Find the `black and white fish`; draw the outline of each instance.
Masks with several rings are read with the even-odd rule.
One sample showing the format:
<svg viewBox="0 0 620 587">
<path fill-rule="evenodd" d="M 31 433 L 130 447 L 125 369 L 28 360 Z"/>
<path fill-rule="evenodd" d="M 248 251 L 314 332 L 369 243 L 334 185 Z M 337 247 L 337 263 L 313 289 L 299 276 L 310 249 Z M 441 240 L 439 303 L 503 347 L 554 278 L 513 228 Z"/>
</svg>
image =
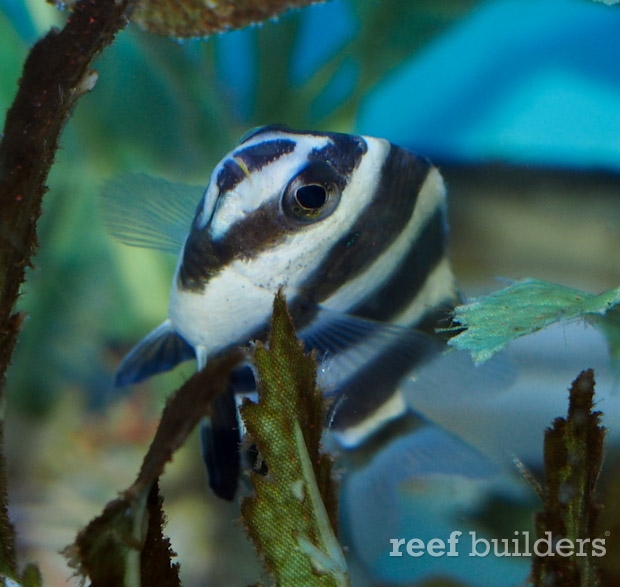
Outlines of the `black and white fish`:
<svg viewBox="0 0 620 587">
<path fill-rule="evenodd" d="M 321 132 L 297 132 L 278 124 L 252 130 L 215 168 L 188 231 L 183 226 L 188 204 L 168 190 L 169 199 L 158 206 L 152 198 L 161 185 L 145 189 L 143 199 L 146 212 L 137 229 L 131 227 L 124 212 L 116 207 L 127 195 L 122 181 L 107 186 L 112 232 L 128 243 L 181 250 L 172 285 L 168 318 L 131 351 L 117 371 L 117 385 L 130 385 L 194 357 L 201 369 L 209 357 L 265 336 L 276 291 L 284 290 L 300 337 L 322 360 L 324 388 L 340 398 L 330 425 L 344 450 L 376 443 L 419 429 L 421 421 L 404 402 L 399 386 L 420 363 L 443 348 L 435 328 L 445 324 L 458 297 L 446 249 L 446 194 L 440 173 L 428 160 L 378 138 Z M 211 421 L 203 430 L 204 452 L 212 486 L 217 494 L 230 500 L 235 492 L 239 470 L 239 432 L 234 395 L 253 390 L 252 373 L 246 368 L 234 373 L 229 394 L 218 400 L 212 410 Z M 448 449 L 463 474 L 477 474 L 477 454 L 455 441 Z M 176 219 L 176 232 L 167 241 L 157 234 L 169 215 Z"/>
</svg>

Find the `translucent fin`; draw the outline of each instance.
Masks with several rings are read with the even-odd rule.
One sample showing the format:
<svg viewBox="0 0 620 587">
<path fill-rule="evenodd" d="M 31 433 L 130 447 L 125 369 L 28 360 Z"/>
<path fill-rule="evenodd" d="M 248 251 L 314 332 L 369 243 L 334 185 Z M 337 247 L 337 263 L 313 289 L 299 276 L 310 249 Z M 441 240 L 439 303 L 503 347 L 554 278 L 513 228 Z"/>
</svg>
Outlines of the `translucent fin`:
<svg viewBox="0 0 620 587">
<path fill-rule="evenodd" d="M 408 327 L 377 322 L 321 308 L 312 324 L 299 333 L 307 347 L 317 350 L 320 359 L 318 383 L 333 400 L 330 427 L 356 446 L 380 429 L 382 424 L 402 412 L 407 406 L 454 432 L 453 423 L 443 417 L 446 412 L 452 417 L 456 411 L 451 409 L 453 405 L 489 402 L 513 384 L 516 378 L 514 369 L 505 355 L 479 366 L 475 365 L 467 352 L 449 350 L 441 340 L 423 332 Z M 400 390 L 402 410 L 396 410 L 399 403 L 394 395 L 395 390 Z"/>
<path fill-rule="evenodd" d="M 374 321 L 330 310 L 320 309 L 316 318 L 311 325 L 300 332 L 300 337 L 308 348 L 317 351 L 321 365 L 319 376 L 319 382 L 329 394 L 330 389 L 338 389 L 343 382 L 352 377 L 363 367 L 375 362 L 380 369 L 368 369 L 363 380 L 358 382 L 356 393 L 363 394 L 371 389 L 364 389 L 374 385 L 374 375 L 380 378 L 383 371 L 403 370 L 403 377 L 407 372 L 407 367 L 422 364 L 440 353 L 446 347 L 440 341 L 425 333 L 408 327 Z"/>
<path fill-rule="evenodd" d="M 476 506 L 488 486 L 500 476 L 500 470 L 482 455 L 456 437 L 432 425 L 424 425 L 406 436 L 397 438 L 369 462 L 345 475 L 343 480 L 340 506 L 343 520 L 342 543 L 350 549 L 350 554 L 366 568 L 366 573 L 385 580 L 409 583 L 426 578 L 425 574 L 441 572 L 442 568 L 426 569 L 419 559 L 408 556 L 404 548 L 402 560 L 388 556 L 392 548 L 391 539 L 419 537 L 426 542 L 431 538 L 440 537 L 445 541 L 452 530 L 461 530 L 465 536 L 468 530 L 463 526 L 462 514 Z M 381 577 L 383 569 L 395 574 Z M 461 557 L 467 558 L 466 551 L 461 549 Z M 440 559 L 445 568 L 446 556 Z M 409 568 L 402 568 L 404 562 Z M 414 560 L 411 564 L 406 559 Z"/>
<path fill-rule="evenodd" d="M 389 343 L 397 341 L 404 335 L 412 340 L 426 339 L 436 346 L 435 339 L 430 335 L 406 326 L 377 321 L 323 308 L 319 308 L 314 319 L 310 325 L 300 331 L 299 336 L 307 345 L 322 352 L 335 353 L 348 349 L 353 345 L 367 340 L 371 338 Z"/>
<path fill-rule="evenodd" d="M 427 334 L 404 326 L 387 324 L 327 310 L 320 310 L 313 324 L 300 333 L 307 347 L 318 350 L 320 362 L 318 383 L 332 402 L 329 417 L 329 428 L 345 433 L 353 444 L 361 443 L 395 415 L 393 408 L 396 404 L 392 399 L 400 382 L 419 366 L 440 353 L 445 345 Z M 391 406 L 387 414 L 386 409 L 387 404 Z"/>
<path fill-rule="evenodd" d="M 428 385 L 422 381 L 420 393 L 416 390 L 417 381 L 405 382 L 403 387 L 408 402 L 430 419 L 463 439 L 496 460 L 507 463 L 514 455 L 531 467 L 537 468 L 543 465 L 543 432 L 558 415 L 565 413 L 567 402 L 567 389 L 581 368 L 595 368 L 597 387 L 597 407 L 605 412 L 610 443 L 620 441 L 620 398 L 610 394 L 613 384 L 613 374 L 609 366 L 605 340 L 596 329 L 578 322 L 551 326 L 534 334 L 515 340 L 503 353 L 504 357 L 496 355 L 476 369 L 470 369 L 471 374 L 479 377 L 478 383 L 465 377 L 460 381 L 443 378 L 443 383 L 435 383 L 436 387 L 446 391 L 451 401 L 442 401 L 440 395 L 429 393 L 433 381 L 441 381 L 442 373 L 426 374 Z"/>
<path fill-rule="evenodd" d="M 479 365 L 475 364 L 469 352 L 446 350 L 439 356 L 422 366 L 402 383 L 401 390 L 410 406 L 422 413 L 432 406 L 439 408 L 445 407 L 446 402 L 461 404 L 471 404 L 472 400 L 479 401 L 493 397 L 511 387 L 517 381 L 517 372 L 513 361 L 507 352 L 500 353 L 486 363 Z"/>
<path fill-rule="evenodd" d="M 172 327 L 170 320 L 166 320 L 139 343 L 123 360 L 116 373 L 115 382 L 116 386 L 124 386 L 139 382 L 155 374 L 167 371 L 182 362 L 195 358 L 194 348 L 182 338 Z"/>
<path fill-rule="evenodd" d="M 132 246 L 150 248 L 178 254 L 186 237 L 194 217 L 196 208 L 204 192 L 204 188 L 176 183 L 142 174 L 124 174 L 106 182 L 101 190 L 104 222 L 110 234 L 125 244 Z"/>
<path fill-rule="evenodd" d="M 207 468 L 209 485 L 218 497 L 230 501 L 234 499 L 237 489 L 240 472 L 240 435 L 238 426 L 236 405 L 233 393 L 228 392 L 217 397 L 210 406 L 210 417 L 203 420 L 201 424 L 201 443 L 203 459 Z"/>
<path fill-rule="evenodd" d="M 496 413 L 506 397 L 511 395 L 517 383 L 517 369 L 511 355 L 506 352 L 499 353 L 482 365 L 476 365 L 467 351 L 447 351 L 435 360 L 425 365 L 401 382 L 400 390 L 406 404 L 431 421 L 454 434 L 495 460 L 506 462 L 506 451 L 512 447 L 503 440 L 498 442 L 502 435 L 494 436 Z M 515 412 L 512 420 L 518 426 L 519 415 Z"/>
</svg>

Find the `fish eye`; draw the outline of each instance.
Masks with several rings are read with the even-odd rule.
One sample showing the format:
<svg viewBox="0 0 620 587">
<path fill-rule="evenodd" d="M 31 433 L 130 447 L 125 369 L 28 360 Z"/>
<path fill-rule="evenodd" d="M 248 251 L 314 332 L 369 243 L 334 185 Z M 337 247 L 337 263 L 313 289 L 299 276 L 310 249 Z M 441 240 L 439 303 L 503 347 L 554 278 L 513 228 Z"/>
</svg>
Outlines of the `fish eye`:
<svg viewBox="0 0 620 587">
<path fill-rule="evenodd" d="M 295 198 L 298 204 L 305 210 L 318 210 L 327 202 L 327 190 L 323 185 L 311 184 L 309 185 L 303 186 L 297 189 L 295 193 Z"/>
<path fill-rule="evenodd" d="M 287 217 L 296 223 L 307 224 L 326 218 L 335 210 L 340 198 L 340 191 L 337 172 L 328 164 L 316 161 L 305 168 L 289 182 L 282 199 L 282 210 Z"/>
</svg>

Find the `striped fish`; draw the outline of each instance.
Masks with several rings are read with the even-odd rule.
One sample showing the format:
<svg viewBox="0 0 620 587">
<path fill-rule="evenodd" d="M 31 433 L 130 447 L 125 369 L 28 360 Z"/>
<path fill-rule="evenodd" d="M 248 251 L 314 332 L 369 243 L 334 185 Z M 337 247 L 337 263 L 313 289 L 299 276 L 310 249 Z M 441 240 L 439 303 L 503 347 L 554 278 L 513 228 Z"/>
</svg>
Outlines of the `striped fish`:
<svg viewBox="0 0 620 587">
<path fill-rule="evenodd" d="M 446 250 L 446 201 L 443 181 L 437 169 L 427 160 L 382 139 L 327 132 L 296 132 L 280 124 L 254 129 L 215 167 L 188 231 L 182 222 L 188 206 L 172 195 L 158 213 L 149 189 L 144 197 L 149 213 L 133 236 L 120 211 L 109 220 L 114 233 L 126 242 L 169 249 L 185 234 L 172 285 L 168 318 L 131 351 L 117 370 L 116 383 L 121 386 L 135 383 L 192 358 L 202 369 L 208 358 L 266 336 L 275 292 L 284 289 L 298 333 L 309 349 L 316 349 L 321 362 L 322 386 L 338 400 L 329 426 L 344 450 L 385 444 L 389 440 L 420 429 L 422 421 L 407 406 L 398 388 L 415 367 L 443 348 L 434 330 L 445 322 L 458 297 Z M 213 491 L 227 499 L 234 497 L 239 473 L 239 433 L 235 397 L 254 389 L 253 373 L 245 366 L 232 375 L 229 392 L 217 401 L 202 435 L 205 458 Z M 455 441 L 444 449 L 461 462 L 463 475 L 478 469 L 477 454 Z M 177 233 L 162 246 L 157 237 L 160 220 L 170 214 L 177 217 Z M 125 199 L 124 185 L 109 186 L 107 192 L 111 201 Z"/>
</svg>

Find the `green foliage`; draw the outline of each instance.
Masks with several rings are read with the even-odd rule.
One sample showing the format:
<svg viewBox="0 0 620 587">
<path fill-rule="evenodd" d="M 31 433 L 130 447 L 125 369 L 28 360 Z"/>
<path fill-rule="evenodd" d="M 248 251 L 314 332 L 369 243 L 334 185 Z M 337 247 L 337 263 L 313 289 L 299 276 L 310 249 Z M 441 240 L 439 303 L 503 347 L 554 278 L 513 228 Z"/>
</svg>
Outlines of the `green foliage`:
<svg viewBox="0 0 620 587">
<path fill-rule="evenodd" d="M 117 585 L 127 587 L 140 587 L 140 553 L 144 539 L 145 527 L 148 522 L 146 511 L 146 496 L 143 492 L 131 498 L 121 498 L 108 504 L 103 513 L 92 521 L 79 535 L 74 546 L 67 548 L 64 554 L 69 558 L 71 566 L 82 576 L 89 579 L 93 587 L 103 587 L 107 585 Z"/>
<path fill-rule="evenodd" d="M 459 349 L 470 351 L 475 362 L 483 362 L 516 338 L 539 330 L 554 323 L 576 319 L 584 319 L 602 328 L 607 337 L 613 358 L 617 358 L 620 352 L 619 311 L 617 307 L 620 302 L 620 287 L 597 295 L 535 279 L 527 279 L 464 305 L 457 307 L 454 314 L 457 326 L 450 330 L 464 330 L 451 339 L 449 344 Z"/>
<path fill-rule="evenodd" d="M 145 585 L 156 587 L 176 587 L 180 585 L 178 574 L 179 564 L 170 562 L 176 555 L 171 549 L 168 539 L 163 535 L 164 518 L 157 479 L 150 485 L 135 485 L 118 499 L 109 503 L 101 515 L 94 519 L 79 535 L 74 545 L 67 548 L 64 553 L 81 576 L 90 580 L 91 587 L 107 587 L 111 586 L 138 587 Z"/>
<path fill-rule="evenodd" d="M 242 502 L 243 521 L 268 570 L 278 585 L 312 586 L 317 585 L 348 585 L 344 555 L 334 533 L 337 517 L 336 506 L 336 490 L 332 477 L 332 462 L 330 456 L 320 453 L 320 443 L 325 415 L 323 396 L 315 385 L 316 363 L 313 357 L 305 355 L 302 344 L 297 339 L 282 294 L 275 298 L 271 331 L 267 348 L 259 344 L 253 354 L 259 381 L 259 399 L 257 405 L 247 401 L 242 407 L 242 416 L 248 431 L 268 469 L 266 476 L 251 472 L 255 494 Z"/>
<path fill-rule="evenodd" d="M 21 580 L 23 587 L 42 587 L 43 581 L 41 574 L 38 568 L 35 564 L 28 564 L 24 569 Z"/>
<path fill-rule="evenodd" d="M 571 556 L 535 556 L 533 560 L 532 579 L 535 587 L 593 587 L 599 584 L 596 558 L 592 557 L 592 541 L 596 536 L 596 524 L 600 507 L 596 500 L 595 491 L 602 463 L 605 429 L 599 425 L 601 413 L 592 411 L 594 402 L 594 374 L 592 370 L 582 372 L 573 383 L 570 392 L 568 418 L 556 418 L 552 428 L 545 432 L 545 460 L 544 511 L 536 516 L 536 526 L 538 538 L 545 538 L 545 533 L 550 531 L 554 541 L 566 538 L 574 548 Z M 581 540 L 586 546 L 583 550 L 587 555 L 579 555 Z M 562 550 L 565 554 L 571 547 Z"/>
</svg>

